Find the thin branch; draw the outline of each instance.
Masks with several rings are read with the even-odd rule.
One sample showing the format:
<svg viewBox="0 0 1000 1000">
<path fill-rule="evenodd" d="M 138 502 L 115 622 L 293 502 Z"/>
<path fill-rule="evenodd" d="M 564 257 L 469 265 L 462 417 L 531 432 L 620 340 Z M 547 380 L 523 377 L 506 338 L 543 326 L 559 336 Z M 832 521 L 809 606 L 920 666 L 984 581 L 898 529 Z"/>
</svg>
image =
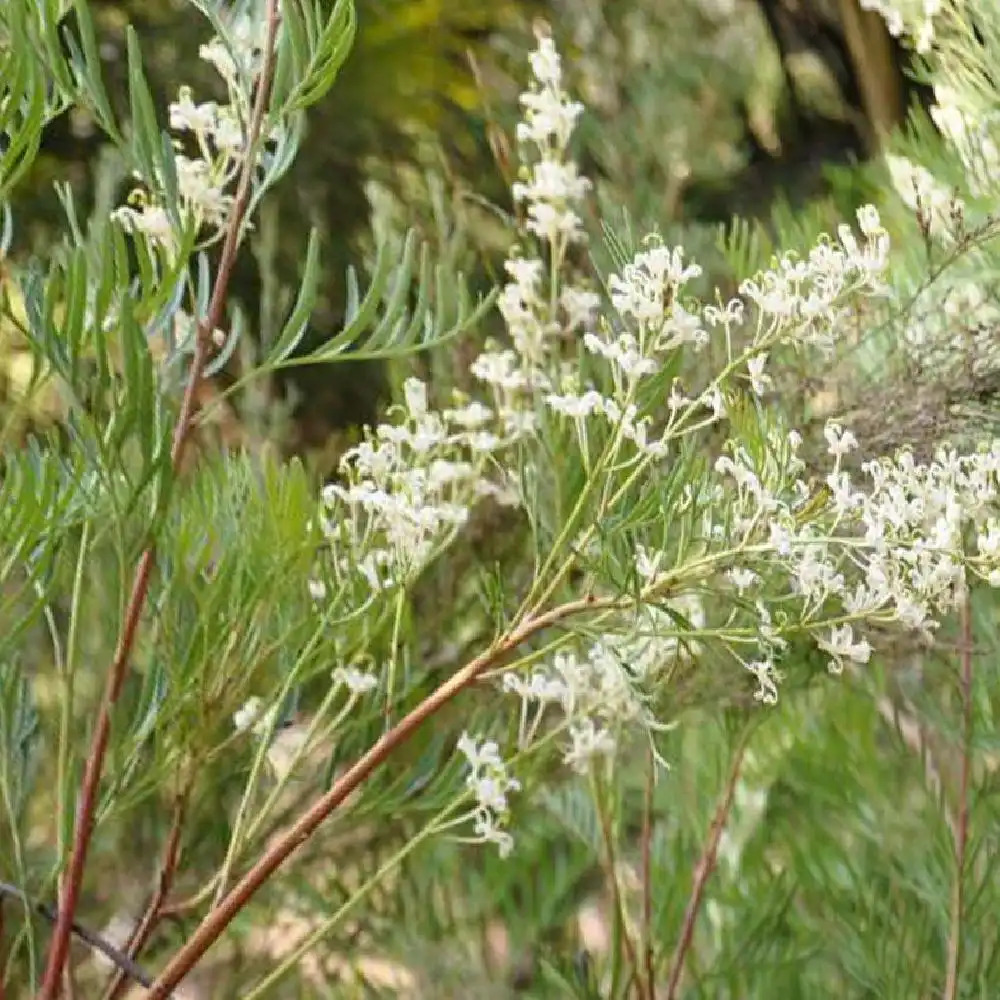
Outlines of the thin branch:
<svg viewBox="0 0 1000 1000">
<path fill-rule="evenodd" d="M 101 774 L 110 736 L 112 714 L 126 677 L 155 562 L 155 542 L 151 539 L 139 560 L 115 652 L 108 673 L 80 791 L 70 861 L 61 886 L 58 916 L 49 950 L 38 1000 L 57 1000 L 93 828 Z M 267 27 L 263 66 L 248 129 L 246 150 L 206 317 L 199 323 L 191 365 L 172 439 L 170 457 L 174 475 L 179 468 L 192 430 L 197 391 L 211 350 L 213 331 L 222 324 L 226 299 L 250 199 L 255 156 L 266 113 L 274 66 L 279 0 L 268 0 Z"/>
<path fill-rule="evenodd" d="M 126 947 L 127 954 L 134 960 L 148 941 L 153 931 L 162 918 L 164 906 L 175 877 L 180 856 L 180 844 L 191 787 L 190 782 L 177 796 L 174 803 L 171 825 L 164 849 L 155 891 L 141 919 L 129 937 Z M 115 973 L 104 995 L 104 1000 L 118 1000 L 127 985 L 125 973 L 119 968 Z"/>
<path fill-rule="evenodd" d="M 125 975 L 141 985 L 148 988 L 152 983 L 152 978 L 126 954 L 117 948 L 100 935 L 73 920 L 70 925 L 72 934 L 103 955 Z M 55 908 L 39 902 L 33 902 L 22 890 L 8 883 L 0 882 L 0 897 L 6 896 L 17 899 L 54 925 L 58 922 L 58 913 Z"/>
<path fill-rule="evenodd" d="M 652 928 L 653 903 L 652 868 L 652 846 L 654 794 L 656 775 L 656 760 L 651 743 L 647 752 L 646 766 L 647 770 L 641 839 L 642 922 L 643 961 L 646 979 L 646 989 L 648 997 L 655 998 L 654 947 Z"/>
<path fill-rule="evenodd" d="M 699 912 L 707 882 L 715 867 L 719 842 L 729 815 L 736 786 L 742 766 L 750 732 L 749 726 L 741 736 L 733 755 L 729 776 L 709 830 L 704 849 L 694 869 L 692 886 L 684 916 L 680 935 L 672 958 L 670 975 L 663 1000 L 676 1000 L 687 953 L 692 942 L 695 922 Z"/>
<path fill-rule="evenodd" d="M 971 597 L 966 593 L 961 612 L 962 647 L 961 658 L 961 687 L 963 718 L 963 738 L 958 808 L 955 835 L 955 878 L 953 887 L 946 981 L 943 1000 L 954 1000 L 958 997 L 960 964 L 962 948 L 962 925 L 964 898 L 964 888 L 969 819 L 969 789 L 971 773 L 973 718 L 972 691 L 973 661 Z"/>
<path fill-rule="evenodd" d="M 631 969 L 630 975 L 638 983 L 640 1000 L 652 1000 L 646 993 L 639 966 L 636 951 L 627 925 L 626 914 L 616 870 L 613 833 L 609 816 L 600 799 L 599 789 L 600 785 L 595 781 L 594 790 L 595 804 L 599 818 L 604 850 L 605 877 L 608 883 L 616 916 L 617 924 L 621 928 L 622 946 Z"/>
<path fill-rule="evenodd" d="M 271 876 L 317 829 L 343 801 L 377 769 L 395 749 L 406 742 L 425 721 L 434 715 L 466 688 L 482 673 L 536 634 L 564 619 L 586 611 L 609 610 L 623 606 L 619 599 L 600 599 L 588 596 L 559 606 L 541 615 L 523 622 L 506 637 L 471 661 L 433 692 L 379 739 L 318 799 L 283 833 L 275 837 L 269 847 L 251 868 L 207 915 L 158 976 L 145 1000 L 165 1000 L 222 933 L 236 915 Z"/>
</svg>

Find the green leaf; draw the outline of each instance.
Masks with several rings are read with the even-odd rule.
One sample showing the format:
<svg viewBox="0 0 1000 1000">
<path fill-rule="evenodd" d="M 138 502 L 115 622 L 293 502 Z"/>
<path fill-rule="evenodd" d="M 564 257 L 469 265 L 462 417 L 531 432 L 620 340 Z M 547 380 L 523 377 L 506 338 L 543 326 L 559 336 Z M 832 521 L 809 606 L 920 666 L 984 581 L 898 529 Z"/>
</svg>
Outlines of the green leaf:
<svg viewBox="0 0 1000 1000">
<path fill-rule="evenodd" d="M 314 228 L 310 232 L 307 248 L 305 264 L 300 282 L 298 295 L 293 309 L 267 358 L 265 364 L 270 365 L 279 364 L 287 359 L 301 341 L 315 305 L 319 276 L 319 232 Z"/>
<path fill-rule="evenodd" d="M 157 124 L 155 108 L 143 68 L 141 52 L 134 28 L 130 25 L 126 30 L 129 95 L 132 131 L 132 147 L 144 175 L 150 183 L 158 183 L 162 181 L 160 166 L 161 147 L 160 134 Z"/>
<path fill-rule="evenodd" d="M 474 306 L 470 301 L 463 276 L 439 265 L 432 267 L 424 247 L 419 251 L 420 269 L 413 275 L 418 252 L 415 232 L 409 231 L 404 241 L 401 261 L 397 267 L 390 269 L 387 258 L 392 246 L 381 242 L 377 252 L 375 270 L 370 286 L 359 306 L 356 278 L 349 273 L 347 324 L 343 330 L 297 363 L 332 362 L 342 360 L 388 359 L 402 357 L 446 343 L 478 322 L 493 304 L 495 293 L 480 299 Z M 416 300 L 411 310 L 406 302 L 414 290 L 414 278 L 416 282 Z M 352 316 L 351 307 L 357 307 Z"/>
<path fill-rule="evenodd" d="M 39 150 L 44 126 L 47 119 L 55 110 L 55 105 L 48 104 L 44 65 L 24 42 L 32 36 L 26 8 L 15 2 L 8 14 L 8 29 L 17 43 L 0 48 L 0 78 L 3 82 L 0 108 L 0 201 L 4 199 L 30 167 Z"/>
<path fill-rule="evenodd" d="M 321 31 L 317 35 L 317 29 L 323 18 L 322 4 L 301 0 L 305 24 L 310 37 L 310 53 L 309 62 L 288 102 L 289 110 L 301 110 L 319 101 L 329 90 L 353 46 L 357 25 L 353 0 L 336 0 L 334 7 Z"/>
</svg>

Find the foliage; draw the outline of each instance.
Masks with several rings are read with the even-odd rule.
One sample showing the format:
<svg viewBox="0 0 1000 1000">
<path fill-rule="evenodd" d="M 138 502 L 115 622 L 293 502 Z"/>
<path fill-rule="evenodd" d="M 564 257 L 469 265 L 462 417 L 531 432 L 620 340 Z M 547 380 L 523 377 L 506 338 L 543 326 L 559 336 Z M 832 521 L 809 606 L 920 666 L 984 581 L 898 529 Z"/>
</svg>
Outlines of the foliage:
<svg viewBox="0 0 1000 1000">
<path fill-rule="evenodd" d="M 798 358 L 856 383 L 888 358 L 913 359 L 931 389 L 990 361 L 988 295 L 955 311 L 952 297 L 990 283 L 993 185 L 991 119 L 972 112 L 993 103 L 991 5 L 953 0 L 937 18 L 924 69 L 938 93 L 938 137 L 920 119 L 872 175 L 917 162 L 958 186 L 962 204 L 887 186 L 830 239 L 807 218 L 789 220 L 781 249 L 747 226 L 725 245 L 738 294 L 714 293 L 688 249 L 605 222 L 601 249 L 589 231 L 592 185 L 571 151 L 585 108 L 569 94 L 557 45 L 540 28 L 517 126 L 511 248 L 501 289 L 477 301 L 453 263 L 459 237 L 443 222 L 442 256 L 381 220 L 369 275 L 347 269 L 341 323 L 318 344 L 306 334 L 321 297 L 324 229 L 298 230 L 302 274 L 250 367 L 222 393 L 231 399 L 285 368 L 389 360 L 396 364 L 397 403 L 345 453 L 328 483 L 266 449 L 192 451 L 193 438 L 222 399 L 200 393 L 246 339 L 252 322 L 229 294 L 237 254 L 310 139 L 306 118 L 340 77 L 357 29 L 352 1 L 194 2 L 208 39 L 199 51 L 223 96 L 209 103 L 196 81 L 162 112 L 135 32 L 126 33 L 127 109 L 111 104 L 87 0 L 13 0 L 0 10 L 4 330 L 27 348 L 20 393 L 50 392 L 59 421 L 31 434 L 9 413 L 0 468 L 0 976 L 11 994 L 115 996 L 135 977 L 161 998 L 181 983 L 201 995 L 269 996 L 369 988 L 428 996 L 508 995 L 517 980 L 541 997 L 991 996 L 998 987 L 995 878 L 995 589 L 1000 583 L 1000 445 L 965 425 L 956 451 L 935 426 L 897 453 L 819 413 L 815 395 L 787 387 Z M 64 238 L 44 256 L 31 255 L 8 193 L 25 180 L 51 123 L 69 107 L 85 108 L 138 184 L 123 205 L 85 213 L 72 190 L 60 188 Z M 430 361 L 467 338 L 468 365 Z M 968 339 L 955 321 L 974 306 L 981 338 Z M 490 340 L 486 312 L 495 302 L 505 332 Z M 808 441 L 790 422 L 811 407 Z"/>
</svg>

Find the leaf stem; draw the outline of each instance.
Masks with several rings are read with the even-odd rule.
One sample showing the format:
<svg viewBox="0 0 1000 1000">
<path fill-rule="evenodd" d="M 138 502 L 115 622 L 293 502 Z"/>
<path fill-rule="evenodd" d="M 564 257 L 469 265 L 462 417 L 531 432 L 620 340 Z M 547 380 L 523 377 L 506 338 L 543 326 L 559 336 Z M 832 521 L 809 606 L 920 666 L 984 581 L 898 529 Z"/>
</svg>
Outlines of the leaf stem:
<svg viewBox="0 0 1000 1000">
<path fill-rule="evenodd" d="M 59 994 L 94 823 L 101 774 L 110 736 L 112 714 L 126 677 L 155 562 L 155 542 L 151 537 L 137 565 L 116 648 L 109 670 L 87 759 L 78 802 L 72 848 L 68 868 L 61 884 L 59 907 L 38 1000 L 56 1000 Z M 247 154 L 243 162 L 207 314 L 199 324 L 192 360 L 172 439 L 170 455 L 172 471 L 176 476 L 190 436 L 196 405 L 196 395 L 211 349 L 213 331 L 220 325 L 251 194 L 255 154 L 266 113 L 274 67 L 279 0 L 268 0 L 264 59 L 248 131 Z"/>
</svg>

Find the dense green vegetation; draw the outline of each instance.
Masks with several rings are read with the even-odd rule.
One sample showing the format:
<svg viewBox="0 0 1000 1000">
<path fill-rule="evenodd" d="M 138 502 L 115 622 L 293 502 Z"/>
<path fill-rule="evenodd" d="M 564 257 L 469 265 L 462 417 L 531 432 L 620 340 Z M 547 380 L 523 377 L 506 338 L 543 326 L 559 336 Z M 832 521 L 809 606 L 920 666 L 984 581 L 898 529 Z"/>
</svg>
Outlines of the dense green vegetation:
<svg viewBox="0 0 1000 1000">
<path fill-rule="evenodd" d="M 999 16 L 990 0 L 946 0 L 934 18 L 901 1 L 902 32 L 885 4 L 726 0 L 286 0 L 273 51 L 265 33 L 271 1 L 9 0 L 0 21 L 0 997 L 111 997 L 184 969 L 177 997 L 470 997 L 989 998 L 1000 994 L 997 772 L 998 379 Z M 290 828 L 281 868 L 192 952 Z M 228 171 L 226 184 L 191 197 L 198 158 Z M 245 229 L 236 190 L 244 170 L 252 195 Z M 318 831 L 290 826 L 329 801 Z M 351 778 L 367 751 L 380 762 L 360 785 Z M 250 110 L 261 93 L 272 103 L 262 125 Z"/>
</svg>

